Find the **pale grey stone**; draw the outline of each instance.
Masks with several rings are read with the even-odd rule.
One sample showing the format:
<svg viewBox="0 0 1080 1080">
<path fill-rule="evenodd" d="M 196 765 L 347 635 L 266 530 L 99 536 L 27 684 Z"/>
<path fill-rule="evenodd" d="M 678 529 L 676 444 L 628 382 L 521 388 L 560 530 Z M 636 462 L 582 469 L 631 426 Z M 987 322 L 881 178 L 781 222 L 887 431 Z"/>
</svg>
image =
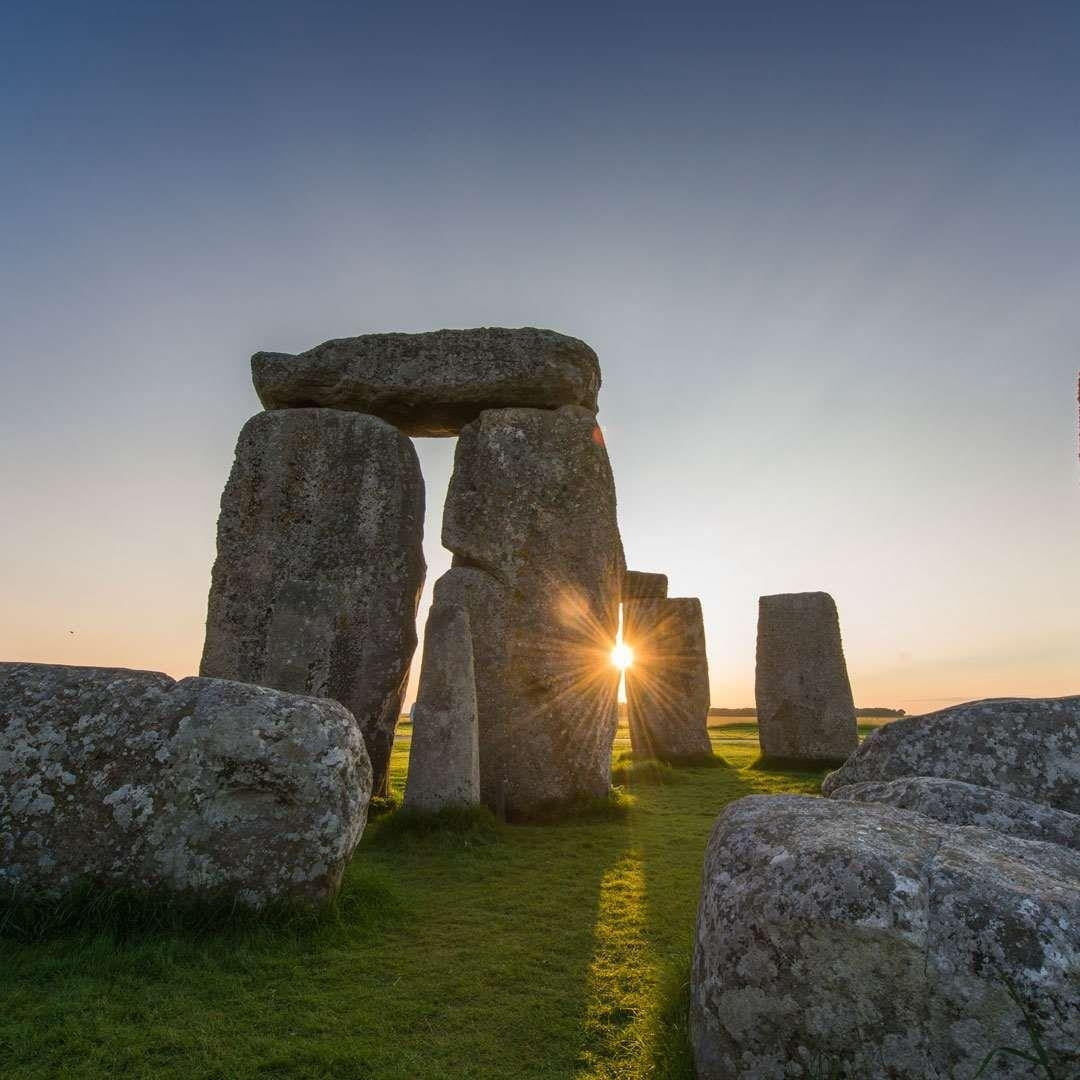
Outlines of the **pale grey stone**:
<svg viewBox="0 0 1080 1080">
<path fill-rule="evenodd" d="M 763 756 L 809 761 L 833 761 L 845 759 L 857 747 L 858 737 L 854 704 L 843 652 L 836 604 L 828 594 L 819 592 L 762 596 L 759 605 L 755 691 L 760 744 Z"/>
<path fill-rule="evenodd" d="M 625 672 L 628 721 L 632 748 L 636 754 L 664 759 L 691 758 L 712 755 L 707 723 L 710 704 L 710 685 L 701 602 L 693 598 L 667 598 L 663 599 L 626 599 L 623 605 L 623 640 L 634 652 L 633 664 Z"/>
<path fill-rule="evenodd" d="M 623 600 L 668 598 L 668 578 L 664 574 L 633 571 L 627 571 L 624 579 Z"/>
<path fill-rule="evenodd" d="M 78 882 L 232 897 L 256 907 L 278 898 L 317 902 L 332 897 L 364 828 L 371 789 L 371 767 L 355 719 L 338 703 L 218 679 L 188 678 L 178 682 L 156 672 L 19 663 L 0 663 L 0 883 L 28 895 L 57 895 Z"/>
<path fill-rule="evenodd" d="M 352 712 L 361 727 L 373 768 L 376 794 L 387 794 L 389 757 L 416 639 L 415 616 L 425 574 L 422 541 L 425 489 L 412 441 L 376 417 L 327 409 L 298 409 L 259 413 L 247 422 L 239 438 L 233 470 L 222 496 L 201 674 L 336 699 Z"/>
<path fill-rule="evenodd" d="M 879 803 L 915 812 L 948 824 L 977 826 L 1028 839 L 1057 843 L 1080 851 L 1080 815 L 1010 796 L 989 788 L 954 780 L 922 776 L 888 781 L 856 783 L 833 790 L 830 798 L 850 801 Z"/>
<path fill-rule="evenodd" d="M 472 644 L 468 615 L 464 607 L 435 604 L 430 610 L 425 629 L 424 649 L 417 698 L 412 713 L 412 735 L 405 798 L 406 808 L 427 812 L 438 811 L 448 807 L 476 805 L 480 800 L 477 705 Z"/>
<path fill-rule="evenodd" d="M 481 787 L 484 802 L 513 816 L 526 815 L 544 804 L 606 794 L 610 786 L 610 755 L 616 725 L 618 672 L 612 664 L 625 564 L 617 525 L 614 483 L 602 435 L 589 410 L 566 406 L 556 411 L 524 409 L 488 410 L 461 432 L 444 516 L 443 545 L 454 553 L 454 568 L 436 584 L 435 602 L 460 604 L 468 610 L 473 640 L 479 714 Z"/>
<path fill-rule="evenodd" d="M 993 699 L 963 704 L 922 716 L 902 718 L 880 728 L 867 737 L 843 766 L 826 777 L 822 789 L 827 794 L 849 784 L 917 776 L 936 776 L 991 788 L 1012 796 L 1080 814 L 1080 696 L 1053 699 Z"/>
<path fill-rule="evenodd" d="M 555 408 L 575 404 L 596 411 L 601 372 L 595 352 L 580 340 L 548 330 L 529 327 L 514 329 L 490 327 L 422 333 L 379 333 L 328 341 L 299 355 L 259 352 L 252 357 L 253 381 L 265 408 L 317 406 L 359 411 L 379 416 L 411 435 L 434 436 L 454 435 L 486 409 L 513 407 Z"/>
<path fill-rule="evenodd" d="M 789 1077 L 840 1076 L 871 1080 L 925 1080 L 929 1077 L 971 1078 L 989 1051 L 1002 1047 L 1033 1051 L 1022 1011 L 1010 996 L 1010 982 L 1031 1016 L 1059 1075 L 1066 1075 L 1080 1047 L 1080 855 L 1062 846 L 1019 839 L 990 830 L 946 825 L 893 807 L 792 796 L 751 796 L 729 805 L 719 818 L 707 848 L 691 978 L 691 1034 L 698 1080 L 785 1080 Z M 991 1078 L 1043 1076 L 1039 1068 L 1000 1054 L 982 1075 Z"/>
</svg>

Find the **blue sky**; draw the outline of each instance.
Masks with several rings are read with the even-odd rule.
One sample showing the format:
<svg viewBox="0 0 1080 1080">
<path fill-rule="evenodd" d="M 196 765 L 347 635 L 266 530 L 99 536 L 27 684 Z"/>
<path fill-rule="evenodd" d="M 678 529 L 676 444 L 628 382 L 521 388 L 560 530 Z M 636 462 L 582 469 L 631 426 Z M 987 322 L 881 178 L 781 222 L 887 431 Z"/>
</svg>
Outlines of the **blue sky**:
<svg viewBox="0 0 1080 1080">
<path fill-rule="evenodd" d="M 848 4 L 6 4 L 0 16 L 0 224 L 0 473 L 7 511 L 0 539 L 0 653 L 6 657 L 194 671 L 199 657 L 217 503 L 240 425 L 257 407 L 246 360 L 255 349 L 298 350 L 352 332 L 493 324 L 548 326 L 589 340 L 604 366 L 601 414 L 618 481 L 622 530 L 631 566 L 670 572 L 674 592 L 704 599 L 716 704 L 751 701 L 756 596 L 791 589 L 825 589 L 837 596 L 857 700 L 908 707 L 991 694 L 1080 692 L 1080 519 L 1075 406 L 1079 272 L 1080 7 L 1072 3 Z M 437 536 L 453 441 L 418 443 L 429 484 L 427 544 L 431 580 L 447 565 Z"/>
</svg>

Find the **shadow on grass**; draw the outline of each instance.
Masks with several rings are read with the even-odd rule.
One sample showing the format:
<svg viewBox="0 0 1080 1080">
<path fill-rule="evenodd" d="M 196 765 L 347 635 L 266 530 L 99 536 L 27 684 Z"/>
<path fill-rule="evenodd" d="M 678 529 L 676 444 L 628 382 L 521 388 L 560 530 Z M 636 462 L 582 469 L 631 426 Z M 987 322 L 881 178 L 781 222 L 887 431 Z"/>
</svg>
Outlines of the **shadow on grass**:
<svg viewBox="0 0 1080 1080">
<path fill-rule="evenodd" d="M 750 770 L 823 777 L 829 772 L 837 769 L 844 764 L 847 759 L 808 761 L 804 759 L 798 759 L 779 757 L 773 757 L 762 755 L 746 767 Z"/>
<path fill-rule="evenodd" d="M 296 901 L 275 901 L 255 909 L 233 897 L 111 887 L 90 881 L 81 881 L 58 897 L 46 898 L 22 895 L 11 887 L 0 892 L 0 939 L 29 944 L 69 935 L 110 937 L 117 945 L 133 944 L 155 937 L 206 938 L 224 936 L 246 940 L 287 937 L 304 938 L 327 928 L 346 926 L 363 932 L 398 918 L 400 905 L 390 884 L 370 874 L 363 881 L 349 883 L 334 899 L 317 906 Z"/>
<path fill-rule="evenodd" d="M 411 809 L 399 809 L 385 813 L 373 821 L 368 830 L 369 845 L 375 848 L 395 848 L 423 841 L 434 841 L 450 847 L 467 847 L 498 842 L 506 828 L 484 805 L 449 807 L 436 812 L 424 812 Z"/>
<path fill-rule="evenodd" d="M 625 821 L 636 801 L 634 796 L 617 786 L 613 786 L 606 796 L 583 797 L 567 801 L 548 803 L 534 807 L 526 814 L 515 814 L 508 819 L 515 825 L 551 825 Z"/>
</svg>

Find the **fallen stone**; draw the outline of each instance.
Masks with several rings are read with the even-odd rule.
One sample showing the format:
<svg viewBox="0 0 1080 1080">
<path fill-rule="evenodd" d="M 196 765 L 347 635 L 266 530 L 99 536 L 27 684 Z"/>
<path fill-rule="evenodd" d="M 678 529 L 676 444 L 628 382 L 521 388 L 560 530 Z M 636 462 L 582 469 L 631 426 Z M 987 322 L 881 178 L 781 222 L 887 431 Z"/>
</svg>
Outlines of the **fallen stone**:
<svg viewBox="0 0 1080 1080">
<path fill-rule="evenodd" d="M 831 798 L 848 801 L 878 803 L 915 812 L 947 824 L 976 826 L 1027 839 L 1057 843 L 1080 851 L 1080 815 L 1010 796 L 992 789 L 954 780 L 922 776 L 889 781 L 857 783 L 833 790 Z"/>
<path fill-rule="evenodd" d="M 468 610 L 473 640 L 479 718 L 481 790 L 485 804 L 514 816 L 526 816 L 543 805 L 605 795 L 610 787 L 610 755 L 617 719 L 618 674 L 609 657 L 617 635 L 624 563 L 617 522 L 614 484 L 603 440 L 592 413 L 582 408 L 566 407 L 556 411 L 523 409 L 491 410 L 462 430 L 444 514 L 443 545 L 454 553 L 454 566 L 435 586 L 435 603 L 459 604 Z"/>
<path fill-rule="evenodd" d="M 1033 1053 L 1023 1003 L 1059 1076 L 1065 1075 L 1080 1046 L 1080 1000 L 1076 980 L 1080 965 L 1080 855 L 1056 844 L 1037 843 L 982 829 L 950 826 L 895 808 L 791 796 L 751 796 L 729 805 L 718 820 L 707 849 L 691 979 L 691 1035 L 698 1080 L 778 1080 L 793 1076 L 842 1076 L 870 1080 L 924 1080 L 928 1077 L 973 1077 L 989 1053 L 1002 1046 Z M 1043 1076 L 1037 1067 L 999 1053 L 982 1077 Z"/>
<path fill-rule="evenodd" d="M 624 580 L 623 597 L 624 601 L 634 599 L 651 599 L 668 598 L 668 578 L 664 574 L 633 571 L 627 571 Z"/>
<path fill-rule="evenodd" d="M 334 895 L 364 827 L 371 790 L 371 767 L 355 720 L 340 704 L 217 679 L 188 678 L 178 682 L 156 672 L 19 663 L 0 663 L 0 884 L 27 895 L 58 895 L 83 880 L 102 885 L 230 897 L 255 907 L 280 898 L 318 903 Z"/>
<path fill-rule="evenodd" d="M 427 812 L 438 811 L 448 807 L 476 805 L 480 800 L 477 704 L 471 633 L 467 611 L 459 606 L 436 605 L 431 608 L 426 624 L 424 648 L 417 699 L 412 712 L 412 736 L 404 804 L 406 808 Z"/>
<path fill-rule="evenodd" d="M 389 757 L 416 639 L 415 616 L 426 570 L 422 550 L 424 484 L 412 442 L 376 417 L 325 409 L 297 409 L 256 414 L 241 431 L 232 472 L 222 496 L 201 674 L 338 700 L 354 715 L 363 733 L 374 772 L 375 794 L 387 795 Z"/>
<path fill-rule="evenodd" d="M 710 686 L 701 603 L 697 598 L 625 599 L 623 614 L 623 641 L 633 649 L 633 663 L 625 672 L 628 721 L 632 748 L 635 754 L 669 760 L 711 756 L 712 750 L 707 725 L 710 702 Z"/>
<path fill-rule="evenodd" d="M 425 333 L 379 333 L 328 341 L 299 355 L 259 352 L 252 357 L 253 382 L 266 409 L 315 406 L 358 411 L 379 416 L 411 436 L 454 436 L 485 409 L 515 407 L 555 408 L 574 404 L 596 411 L 601 372 L 595 352 L 582 341 L 552 331 L 529 327 L 514 329 L 491 327 L 461 330 L 441 330 Z"/>
<path fill-rule="evenodd" d="M 1052 699 L 993 699 L 963 704 L 926 715 L 895 720 L 871 733 L 842 767 L 826 776 L 822 789 L 826 795 L 850 784 L 915 776 L 936 776 L 991 788 L 1017 798 L 1044 804 L 1073 813 L 1080 813 L 1080 696 Z"/>
<path fill-rule="evenodd" d="M 764 757 L 814 762 L 842 760 L 855 750 L 858 740 L 854 703 L 844 658 L 837 611 L 832 596 L 821 592 L 764 596 L 760 598 L 757 644 L 756 699 L 760 746 Z"/>
</svg>

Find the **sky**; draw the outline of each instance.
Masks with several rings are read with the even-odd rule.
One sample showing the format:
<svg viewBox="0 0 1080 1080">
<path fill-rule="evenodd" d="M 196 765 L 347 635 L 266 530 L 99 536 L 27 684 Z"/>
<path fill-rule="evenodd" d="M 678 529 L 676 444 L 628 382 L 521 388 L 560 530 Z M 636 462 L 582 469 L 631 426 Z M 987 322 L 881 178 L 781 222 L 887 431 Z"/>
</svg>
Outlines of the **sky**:
<svg viewBox="0 0 1080 1080">
<path fill-rule="evenodd" d="M 0 13 L 0 658 L 196 672 L 200 656 L 218 503 L 241 424 L 258 409 L 247 362 L 253 350 L 299 351 L 330 338 L 375 331 L 492 325 L 549 327 L 588 340 L 602 359 L 601 419 L 617 480 L 621 532 L 630 568 L 669 573 L 672 593 L 703 599 L 714 705 L 752 704 L 758 595 L 824 589 L 837 599 L 856 703 L 919 711 L 982 696 L 1080 694 L 1080 501 L 1076 390 L 1080 320 L 1080 5 L 1070 2 L 651 3 L 219 3 L 5 3 Z M 428 489 L 428 587 L 449 564 L 438 535 L 455 440 L 417 440 Z"/>
</svg>

